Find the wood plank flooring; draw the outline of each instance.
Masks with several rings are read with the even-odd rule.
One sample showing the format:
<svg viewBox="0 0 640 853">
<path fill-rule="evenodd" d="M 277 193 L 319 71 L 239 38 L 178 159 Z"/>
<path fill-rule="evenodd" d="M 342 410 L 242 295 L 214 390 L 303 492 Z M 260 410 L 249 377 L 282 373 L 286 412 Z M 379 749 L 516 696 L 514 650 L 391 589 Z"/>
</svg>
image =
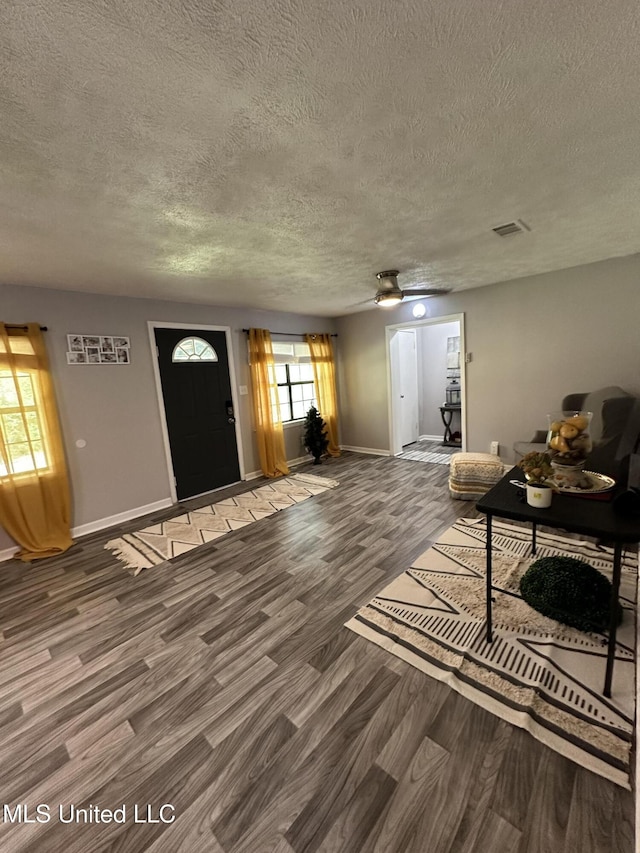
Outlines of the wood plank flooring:
<svg viewBox="0 0 640 853">
<path fill-rule="evenodd" d="M 550 853 L 630 853 L 634 848 L 633 795 L 576 765 L 343 627 L 344 622 L 462 515 L 475 515 L 474 505 L 447 497 L 447 466 L 345 453 L 341 458 L 298 469 L 338 479 L 341 486 L 132 578 L 103 546 L 109 538 L 170 516 L 170 509 L 80 540 L 65 556 L 27 566 L 13 562 L 0 565 L 0 806 L 26 804 L 32 823 L 0 822 L 1 853 L 82 853 L 104 851 L 131 853 Z M 126 822 L 61 823 L 72 807 L 126 808 Z M 39 803 L 51 807 L 50 822 L 35 820 Z M 158 820 L 161 805 L 172 822 L 134 822 L 134 816 Z M 215 494 L 218 498 L 247 489 L 244 484 Z M 185 506 L 211 503 L 210 496 Z"/>
</svg>

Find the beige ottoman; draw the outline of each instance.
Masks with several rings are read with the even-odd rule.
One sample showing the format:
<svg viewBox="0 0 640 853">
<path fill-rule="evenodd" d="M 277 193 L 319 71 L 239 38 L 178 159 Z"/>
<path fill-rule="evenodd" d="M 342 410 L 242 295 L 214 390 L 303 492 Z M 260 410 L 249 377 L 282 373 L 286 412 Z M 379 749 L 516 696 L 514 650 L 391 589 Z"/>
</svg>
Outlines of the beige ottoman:
<svg viewBox="0 0 640 853">
<path fill-rule="evenodd" d="M 487 453 L 472 453 L 463 452 L 452 455 L 450 465 L 449 488 L 451 497 L 460 500 L 477 500 L 502 478 L 504 471 L 504 467 L 498 456 Z"/>
</svg>

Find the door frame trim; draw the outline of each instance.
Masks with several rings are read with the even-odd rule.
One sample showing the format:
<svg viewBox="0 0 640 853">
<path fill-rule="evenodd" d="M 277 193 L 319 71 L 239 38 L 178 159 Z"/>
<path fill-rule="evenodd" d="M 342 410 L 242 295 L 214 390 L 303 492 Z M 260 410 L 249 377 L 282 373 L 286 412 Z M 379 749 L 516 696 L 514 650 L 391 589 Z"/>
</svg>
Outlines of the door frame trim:
<svg viewBox="0 0 640 853">
<path fill-rule="evenodd" d="M 175 481 L 175 475 L 171 453 L 167 421 L 156 347 L 155 328 L 168 328 L 175 329 L 216 331 L 225 332 L 232 400 L 235 414 L 235 428 L 240 478 L 243 482 L 246 478 L 245 474 L 244 455 L 239 417 L 239 407 L 237 398 L 235 365 L 231 334 L 231 327 L 206 324 L 183 323 L 148 320 L 147 324 L 148 328 L 153 370 L 157 397 L 170 492 L 172 503 L 178 503 Z"/>
<path fill-rule="evenodd" d="M 460 330 L 460 379 L 461 401 L 461 419 L 462 441 L 461 450 L 465 451 L 467 446 L 466 405 L 466 351 L 464 313 L 456 313 L 400 323 L 385 326 L 386 350 L 388 417 L 390 456 L 398 456 L 402 451 L 402 447 L 397 448 L 400 438 L 394 422 L 393 401 L 393 393 L 394 383 L 391 366 L 391 340 L 399 330 L 437 325 L 444 323 L 458 321 Z"/>
</svg>

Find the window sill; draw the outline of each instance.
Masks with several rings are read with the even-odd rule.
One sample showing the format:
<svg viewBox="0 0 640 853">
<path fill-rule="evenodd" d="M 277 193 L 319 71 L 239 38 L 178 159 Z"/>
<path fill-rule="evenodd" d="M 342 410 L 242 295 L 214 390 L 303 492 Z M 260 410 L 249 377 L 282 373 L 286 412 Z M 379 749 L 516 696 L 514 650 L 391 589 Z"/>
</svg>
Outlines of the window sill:
<svg viewBox="0 0 640 853">
<path fill-rule="evenodd" d="M 0 486 L 3 482 L 12 483 L 15 485 L 28 483 L 30 481 L 35 481 L 53 476 L 53 472 L 50 466 L 47 467 L 26 471 L 6 473 L 0 471 Z"/>
</svg>

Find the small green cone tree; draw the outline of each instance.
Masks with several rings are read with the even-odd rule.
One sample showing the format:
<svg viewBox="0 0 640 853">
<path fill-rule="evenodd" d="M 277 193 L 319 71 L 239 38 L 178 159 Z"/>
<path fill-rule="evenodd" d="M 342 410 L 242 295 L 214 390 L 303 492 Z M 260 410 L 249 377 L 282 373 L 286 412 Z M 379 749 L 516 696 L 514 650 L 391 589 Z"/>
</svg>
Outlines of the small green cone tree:
<svg viewBox="0 0 640 853">
<path fill-rule="evenodd" d="M 312 405 L 305 416 L 304 443 L 305 448 L 314 458 L 314 464 L 320 464 L 320 458 L 326 451 L 329 442 L 326 433 L 326 424 L 317 409 Z"/>
</svg>

